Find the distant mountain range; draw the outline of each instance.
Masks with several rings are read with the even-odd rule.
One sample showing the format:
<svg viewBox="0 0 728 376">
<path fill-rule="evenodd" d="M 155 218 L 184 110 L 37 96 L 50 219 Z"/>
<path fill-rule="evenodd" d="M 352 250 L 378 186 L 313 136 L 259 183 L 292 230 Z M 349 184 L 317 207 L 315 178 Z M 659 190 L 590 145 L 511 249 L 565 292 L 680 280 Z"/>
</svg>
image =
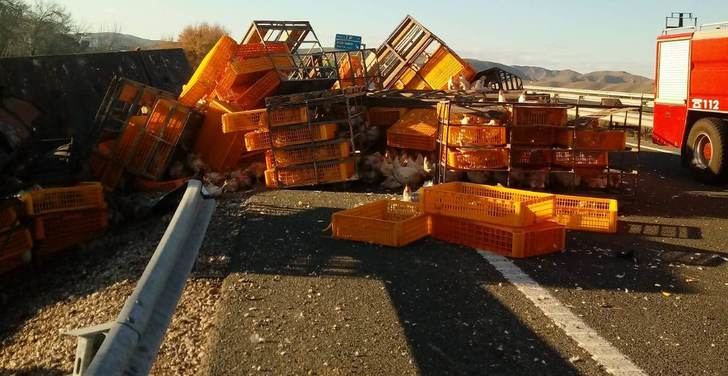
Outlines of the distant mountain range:
<svg viewBox="0 0 728 376">
<path fill-rule="evenodd" d="M 552 70 L 535 66 L 506 65 L 494 62 L 474 59 L 466 59 L 478 71 L 496 67 L 506 70 L 521 77 L 526 85 L 558 87 L 596 90 L 619 91 L 639 93 L 653 93 L 653 80 L 645 77 L 622 71 L 598 71 L 584 74 L 571 70 Z M 88 41 L 90 49 L 106 51 L 133 50 L 137 48 L 150 49 L 173 45 L 173 43 L 156 40 L 145 39 L 131 35 L 111 32 L 103 33 L 88 33 L 81 35 L 82 39 Z"/>
<path fill-rule="evenodd" d="M 156 48 L 166 42 L 158 40 L 145 39 L 132 35 L 110 32 L 102 32 L 100 33 L 85 33 L 80 35 L 81 40 L 89 43 L 89 48 L 93 50 L 110 51 L 133 50 L 137 48 L 148 49 Z"/>
<path fill-rule="evenodd" d="M 617 91 L 639 93 L 653 93 L 653 80 L 643 76 L 631 74 L 624 71 L 597 71 L 584 74 L 571 70 L 550 70 L 545 68 L 533 66 L 506 65 L 498 63 L 473 59 L 466 59 L 478 71 L 497 67 L 521 77 L 526 85 L 557 87 L 594 90 Z"/>
</svg>

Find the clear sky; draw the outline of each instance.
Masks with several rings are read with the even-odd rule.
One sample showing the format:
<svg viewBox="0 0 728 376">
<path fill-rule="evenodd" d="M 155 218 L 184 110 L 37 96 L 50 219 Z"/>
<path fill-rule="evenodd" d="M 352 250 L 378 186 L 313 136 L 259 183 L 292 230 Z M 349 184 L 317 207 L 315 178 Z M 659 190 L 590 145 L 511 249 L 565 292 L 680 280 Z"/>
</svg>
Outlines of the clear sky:
<svg viewBox="0 0 728 376">
<path fill-rule="evenodd" d="M 673 11 L 690 11 L 697 14 L 700 23 L 728 21 L 728 0 L 630 0 L 593 1 L 589 0 L 532 1 L 524 0 L 490 0 L 486 1 L 432 0 L 405 1 L 401 0 L 316 0 L 237 0 L 55 0 L 67 8 L 88 32 L 119 30 L 123 33 L 153 39 L 177 35 L 185 25 L 201 22 L 219 23 L 228 28 L 234 37 L 240 39 L 252 20 L 309 20 L 323 45 L 332 46 L 335 33 L 361 35 L 369 47 L 377 47 L 408 13 L 415 17 L 462 56 L 511 64 L 540 66 L 553 69 L 572 69 L 584 73 L 597 70 L 623 70 L 652 77 L 654 69 L 655 36 L 663 29 L 665 16 Z"/>
</svg>

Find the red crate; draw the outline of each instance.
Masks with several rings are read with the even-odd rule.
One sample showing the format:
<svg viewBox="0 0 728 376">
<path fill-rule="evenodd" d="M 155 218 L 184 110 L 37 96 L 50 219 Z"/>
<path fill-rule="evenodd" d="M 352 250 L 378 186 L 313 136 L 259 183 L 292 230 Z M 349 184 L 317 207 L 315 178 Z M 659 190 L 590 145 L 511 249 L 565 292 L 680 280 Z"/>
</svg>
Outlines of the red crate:
<svg viewBox="0 0 728 376">
<path fill-rule="evenodd" d="M 425 237 L 429 234 L 429 218 L 422 211 L 419 205 L 415 203 L 387 200 L 381 200 L 354 208 L 334 213 L 332 217 L 332 233 L 334 238 L 364 242 L 393 247 L 402 247 Z"/>
<path fill-rule="evenodd" d="M 622 131 L 582 129 L 575 131 L 574 148 L 578 150 L 618 151 L 624 150 L 626 147 L 626 132 Z"/>
<path fill-rule="evenodd" d="M 268 42 L 264 43 L 249 43 L 241 44 L 237 49 L 235 53 L 235 57 L 241 59 L 245 59 L 265 56 L 271 54 L 287 54 L 289 51 L 287 44 L 284 42 Z"/>
<path fill-rule="evenodd" d="M 535 168 L 535 169 L 548 167 L 552 164 L 553 156 L 552 150 L 540 149 L 523 149 L 513 148 L 511 151 L 511 167 L 528 168 Z"/>
<path fill-rule="evenodd" d="M 509 150 L 505 148 L 479 149 L 465 149 L 447 148 L 447 166 L 454 169 L 469 170 L 503 169 L 508 167 L 509 157 Z"/>
<path fill-rule="evenodd" d="M 266 186 L 270 188 L 281 188 L 325 184 L 352 180 L 356 173 L 355 161 L 352 159 L 341 161 L 334 161 L 322 162 L 314 164 L 290 167 L 272 170 L 266 170 L 265 174 Z"/>
<path fill-rule="evenodd" d="M 570 168 L 574 167 L 605 168 L 608 164 L 608 152 L 594 151 L 577 151 L 571 150 L 567 151 L 561 150 L 553 151 L 553 166 Z"/>
<path fill-rule="evenodd" d="M 16 258 L 32 249 L 33 243 L 30 231 L 24 227 L 17 227 L 0 232 L 0 263 L 4 263 L 8 260 Z"/>
<path fill-rule="evenodd" d="M 305 146 L 287 150 L 276 150 L 275 153 L 269 150 L 266 154 L 266 162 L 268 170 L 276 167 L 285 167 L 297 164 L 302 164 L 332 160 L 338 160 L 348 158 L 352 153 L 350 141 L 345 140 L 341 142 L 318 146 Z"/>
<path fill-rule="evenodd" d="M 511 129 L 511 145 L 551 146 L 556 143 L 555 129 L 550 127 L 526 126 L 521 127 L 515 127 Z"/>
<path fill-rule="evenodd" d="M 556 107 L 534 106 L 530 106 L 514 105 L 512 112 L 512 122 L 514 126 L 535 125 L 545 125 L 562 126 L 567 123 L 567 107 Z"/>
<path fill-rule="evenodd" d="M 516 228 L 499 226 L 457 218 L 433 215 L 431 219 L 432 232 L 431 236 L 436 239 L 466 246 L 479 250 L 490 251 L 510 258 L 525 258 L 564 251 L 566 239 L 566 231 L 564 226 L 550 222 L 542 223 L 522 228 Z"/>
<path fill-rule="evenodd" d="M 36 242 L 36 249 L 41 255 L 51 253 L 79 245 L 101 234 L 108 227 L 108 213 L 106 209 L 99 210 L 81 210 L 50 214 L 37 217 L 35 220 L 34 234 Z"/>
<path fill-rule="evenodd" d="M 58 212 L 64 212 L 69 210 L 92 209 L 96 209 L 105 208 L 106 206 L 102 185 L 98 183 L 88 183 L 71 187 L 40 189 L 26 193 L 21 196 L 21 200 L 25 203 L 26 213 L 30 216 L 34 216 Z"/>
<path fill-rule="evenodd" d="M 502 146 L 507 144 L 507 130 L 505 127 L 489 126 L 465 126 L 441 125 L 441 132 L 443 139 L 447 138 L 447 143 L 449 146 L 470 147 Z"/>
</svg>

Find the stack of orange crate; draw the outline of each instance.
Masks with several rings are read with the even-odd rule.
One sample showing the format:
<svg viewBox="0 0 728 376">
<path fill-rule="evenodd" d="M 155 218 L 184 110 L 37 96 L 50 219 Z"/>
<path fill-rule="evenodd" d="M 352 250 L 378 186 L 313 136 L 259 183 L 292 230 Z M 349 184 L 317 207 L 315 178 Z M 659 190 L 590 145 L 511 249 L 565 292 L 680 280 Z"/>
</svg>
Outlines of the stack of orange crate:
<svg viewBox="0 0 728 376">
<path fill-rule="evenodd" d="M 19 223 L 16 208 L 10 205 L 0 207 L 0 273 L 3 273 L 30 261 L 33 244 L 30 231 Z"/>
<path fill-rule="evenodd" d="M 522 258 L 558 252 L 565 248 L 565 227 L 552 221 L 554 217 L 555 207 L 555 195 L 499 187 L 456 182 L 425 188 L 423 196 L 423 209 L 432 218 L 432 237 L 438 239 L 479 249 L 491 251 L 508 257 Z"/>
<path fill-rule="evenodd" d="M 102 185 L 98 183 L 87 183 L 71 187 L 40 189 L 23 194 L 21 198 L 25 205 L 26 213 L 32 219 L 34 224 L 33 233 L 36 255 L 43 256 L 81 244 L 101 234 L 108 227 L 108 213 Z"/>
<path fill-rule="evenodd" d="M 208 165 L 213 170 L 223 172 L 233 169 L 247 153 L 244 144 L 244 137 L 246 133 L 260 128 L 262 124 L 254 115 L 249 115 L 249 111 L 265 112 L 264 106 L 265 98 L 275 94 L 281 82 L 281 70 L 291 69 L 295 65 L 285 42 L 251 43 L 239 44 L 227 36 L 222 38 L 208 54 L 196 71 L 180 98 L 181 102 L 199 104 L 201 100 L 205 100 L 203 110 L 205 117 L 198 139 L 193 149 Z"/>
</svg>

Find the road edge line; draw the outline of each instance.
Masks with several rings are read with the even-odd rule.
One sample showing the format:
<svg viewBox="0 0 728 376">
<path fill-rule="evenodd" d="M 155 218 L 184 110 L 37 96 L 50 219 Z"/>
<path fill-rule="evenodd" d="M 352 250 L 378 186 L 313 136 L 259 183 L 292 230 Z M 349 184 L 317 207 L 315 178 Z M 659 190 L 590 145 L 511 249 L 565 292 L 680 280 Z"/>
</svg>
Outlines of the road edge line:
<svg viewBox="0 0 728 376">
<path fill-rule="evenodd" d="M 572 312 L 510 260 L 502 256 L 479 250 L 478 253 L 511 283 L 547 317 L 552 321 L 569 337 L 580 347 L 589 353 L 591 357 L 609 373 L 616 376 L 628 375 L 634 376 L 647 374 L 636 365 L 607 340 L 598 335 L 598 333 Z"/>
</svg>

